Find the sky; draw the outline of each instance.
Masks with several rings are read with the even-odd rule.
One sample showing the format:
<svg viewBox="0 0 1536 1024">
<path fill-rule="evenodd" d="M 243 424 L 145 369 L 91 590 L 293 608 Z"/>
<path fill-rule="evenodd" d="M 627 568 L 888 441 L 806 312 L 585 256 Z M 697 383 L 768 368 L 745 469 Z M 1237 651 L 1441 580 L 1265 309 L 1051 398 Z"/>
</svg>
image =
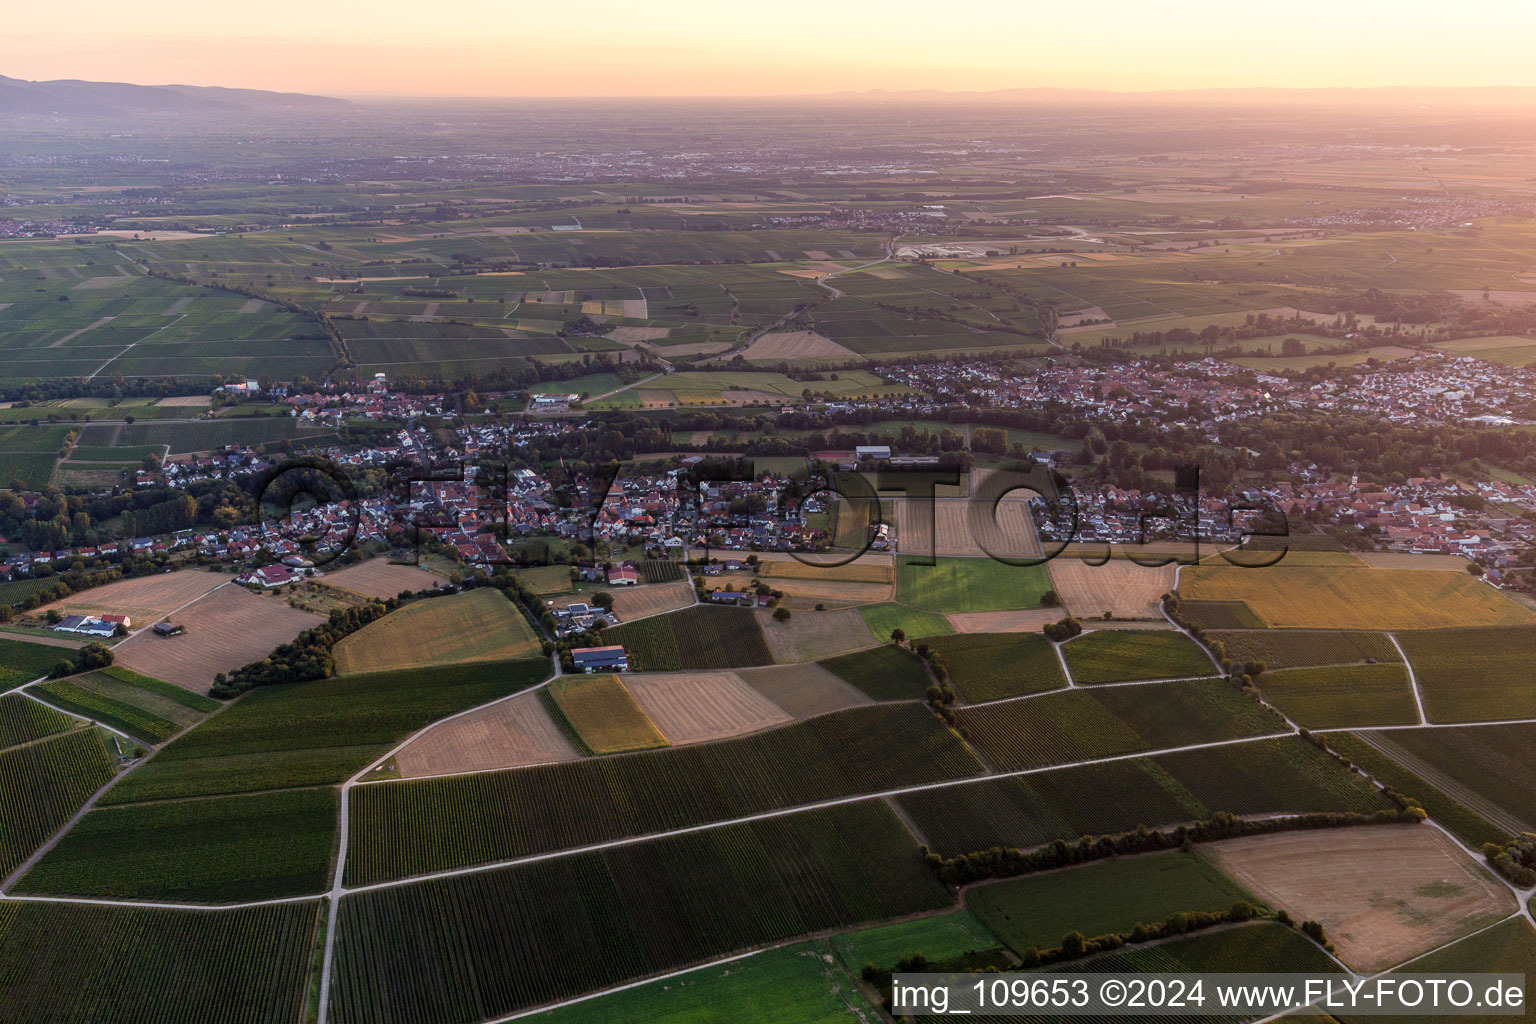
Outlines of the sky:
<svg viewBox="0 0 1536 1024">
<path fill-rule="evenodd" d="M 25 79 L 79 78 L 154 84 L 218 85 L 350 96 L 723 96 L 813 94 L 846 90 L 942 89 L 960 91 L 1042 86 L 1140 91 L 1221 87 L 1536 86 L 1536 63 L 1528 54 L 1536 32 L 1536 2 L 1491 0 L 1462 7 L 1414 0 L 1289 0 L 1268 4 L 1227 0 L 1100 0 L 1090 3 L 1031 0 L 647 0 L 575 0 L 537 5 L 510 0 L 267 0 L 255 5 L 202 0 L 72 0 L 67 18 L 45 3 L 16 4 L 6 14 L 7 47 L 0 74 Z"/>
</svg>

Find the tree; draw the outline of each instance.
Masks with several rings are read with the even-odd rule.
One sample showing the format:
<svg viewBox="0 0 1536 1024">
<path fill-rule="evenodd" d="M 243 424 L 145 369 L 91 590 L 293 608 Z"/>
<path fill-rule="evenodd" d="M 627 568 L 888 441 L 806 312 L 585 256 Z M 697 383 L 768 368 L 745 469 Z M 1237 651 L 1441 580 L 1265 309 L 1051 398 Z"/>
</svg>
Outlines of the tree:
<svg viewBox="0 0 1536 1024">
<path fill-rule="evenodd" d="M 893 643 L 899 645 L 905 641 L 906 635 L 903 629 L 898 627 L 892 630 L 890 636 Z"/>
<path fill-rule="evenodd" d="M 779 606 L 773 613 L 773 620 L 781 623 L 789 621 L 792 617 L 791 611 L 787 607 Z"/>
<path fill-rule="evenodd" d="M 614 604 L 614 599 L 611 593 L 604 591 L 599 591 L 592 597 L 592 603 L 597 606 L 606 610 L 611 610 Z"/>
</svg>

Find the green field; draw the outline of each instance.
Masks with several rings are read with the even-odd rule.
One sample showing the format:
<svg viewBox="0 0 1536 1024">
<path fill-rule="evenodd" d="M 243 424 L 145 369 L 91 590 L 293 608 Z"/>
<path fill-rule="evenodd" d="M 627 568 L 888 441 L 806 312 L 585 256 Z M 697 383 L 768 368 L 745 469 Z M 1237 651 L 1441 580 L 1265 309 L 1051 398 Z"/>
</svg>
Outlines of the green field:
<svg viewBox="0 0 1536 1024">
<path fill-rule="evenodd" d="M 1086 684 L 1133 680 L 1210 676 L 1217 674 L 1217 670 L 1200 646 L 1180 632 L 1160 630 L 1094 630 L 1066 642 L 1061 649 L 1076 683 Z"/>
<path fill-rule="evenodd" d="M 573 590 L 570 567 L 563 565 L 551 565 L 518 569 L 516 575 L 519 581 L 536 595 L 545 596 L 569 593 Z"/>
<path fill-rule="evenodd" d="M 1054 588 L 1045 564 L 1022 567 L 1008 565 L 989 558 L 936 558 L 930 566 L 916 556 L 900 556 L 897 560 L 897 600 L 921 609 L 945 613 L 1007 610 L 1040 607 L 1042 597 Z"/>
<path fill-rule="evenodd" d="M 962 909 L 909 921 L 863 929 L 835 937 L 831 943 L 845 966 L 852 971 L 860 971 L 865 964 L 874 963 L 879 969 L 890 970 L 901 958 L 921 953 L 934 963 L 970 953 L 992 949 L 998 945 L 998 939 L 968 910 Z"/>
<path fill-rule="evenodd" d="M 690 669 L 715 669 L 771 665 L 773 659 L 755 615 L 750 608 L 697 605 L 679 611 L 647 618 L 604 630 L 604 643 L 623 645 L 628 655 L 630 668 L 635 671 L 660 671 Z"/>
<path fill-rule="evenodd" d="M 0 750 L 71 730 L 81 725 L 79 721 L 19 693 L 7 693 L 0 696 Z"/>
<path fill-rule="evenodd" d="M 1426 715 L 1431 722 L 1457 722 L 1536 717 L 1536 627 L 1411 631 L 1398 634 L 1398 639 L 1414 669 L 1424 702 Z"/>
<path fill-rule="evenodd" d="M 1434 821 L 1450 830 L 1474 849 L 1480 849 L 1484 843 L 1504 843 L 1510 838 L 1508 830 L 1495 825 L 1446 794 L 1356 735 L 1348 733 L 1334 733 L 1327 736 L 1328 745 L 1383 783 L 1422 806 Z"/>
<path fill-rule="evenodd" d="M 1444 975 L 1467 973 L 1492 973 L 1536 975 L 1536 931 L 1528 922 L 1517 917 L 1503 922 L 1412 961 L 1389 973 Z M 1479 1015 L 1457 1016 L 1452 1015 L 1416 1016 L 1399 1015 L 1394 1018 L 1402 1024 L 1465 1024 L 1488 1018 Z M 1341 1024 L 1362 1024 L 1371 1018 L 1340 1013 L 1336 1018 Z"/>
<path fill-rule="evenodd" d="M 880 801 L 867 801 L 495 870 L 343 897 L 340 908 L 332 1008 L 337 1024 L 384 1020 L 422 1024 L 448 1024 L 464 1019 L 461 1000 L 473 998 L 477 1016 L 493 1016 L 798 935 L 948 907 L 953 897 L 920 859 L 915 844 L 893 812 Z"/>
<path fill-rule="evenodd" d="M 981 755 L 997 768 L 1009 771 L 1210 741 L 1278 733 L 1285 729 L 1284 723 L 1270 711 L 1232 688 L 1225 680 L 1200 680 L 1120 687 L 1062 690 L 1024 699 L 960 708 L 959 726 Z"/>
<path fill-rule="evenodd" d="M 1536 724 L 1512 724 L 1479 727 L 1408 729 L 1370 734 L 1374 742 L 1406 767 L 1441 784 L 1452 796 L 1458 788 L 1490 802 L 1525 826 L 1519 831 L 1536 831 Z"/>
<path fill-rule="evenodd" d="M 1085 834 L 1112 834 L 1135 829 L 1140 824 L 1159 828 L 1208 817 L 1220 810 L 1238 814 L 1302 813 L 1320 811 L 1374 811 L 1391 807 L 1370 782 L 1346 770 L 1331 757 L 1300 738 L 1288 737 L 1187 752 L 1045 771 L 1023 777 L 993 780 L 902 796 L 897 801 L 935 850 L 948 857 L 998 846 L 1032 847 L 1057 839 L 1072 841 Z"/>
<path fill-rule="evenodd" d="M 883 642 L 890 639 L 892 631 L 898 628 L 902 629 L 907 637 L 929 637 L 953 632 L 952 626 L 942 615 L 893 602 L 860 606 L 858 610 L 875 638 Z"/>
<path fill-rule="evenodd" d="M 18 891 L 41 894 L 128 899 L 156 899 L 174 902 L 239 902 L 324 892 L 337 830 L 339 799 L 336 789 L 318 788 L 92 809 L 19 881 Z"/>
<path fill-rule="evenodd" d="M 5 877 L 64 825 L 95 791 L 112 779 L 116 769 L 98 728 L 75 729 L 28 744 L 0 751 L 0 877 Z"/>
<path fill-rule="evenodd" d="M 224 911 L 156 909 L 26 902 L 0 904 L 0 1003 L 0 1019 L 15 1021 L 90 1021 L 100 1024 L 289 1024 L 302 1012 L 320 904 L 319 900 Z M 89 955 L 82 955 L 82 937 L 89 937 Z"/>
<path fill-rule="evenodd" d="M 1340 630 L 1209 630 L 1206 635 L 1208 640 L 1221 642 L 1232 662 L 1262 661 L 1269 670 L 1324 665 L 1340 665 L 1361 662 L 1402 662 L 1386 633 Z"/>
<path fill-rule="evenodd" d="M 19 640 L 0 638 L 0 691 L 9 690 L 50 673 L 59 661 L 71 658 L 77 649 L 28 642 Z"/>
<path fill-rule="evenodd" d="M 876 1013 L 846 972 L 827 961 L 827 942 L 820 940 L 768 950 L 749 957 L 590 1000 L 527 1018 L 540 1024 L 866 1024 L 876 1019 Z"/>
<path fill-rule="evenodd" d="M 1415 723 L 1419 721 L 1417 707 L 1405 668 L 1400 664 L 1365 664 L 1290 669 L 1265 673 L 1258 679 L 1259 688 L 1264 697 L 1300 726 L 1311 729 Z"/>
<path fill-rule="evenodd" d="M 1297 973 L 1323 975 L 1336 973 L 1338 969 L 1334 960 L 1297 930 L 1272 922 L 1259 922 L 1235 928 L 1209 932 L 1159 944 L 1133 946 L 1082 962 L 1068 962 L 1049 969 L 1052 973 L 1102 972 L 1155 973 L 1215 972 Z"/>
<path fill-rule="evenodd" d="M 98 671 L 40 684 L 35 689 L 61 708 L 94 719 L 149 743 L 160 743 L 181 729 L 200 720 L 204 714 L 220 708 L 219 702 L 175 685 L 156 680 L 115 665 Z"/>
<path fill-rule="evenodd" d="M 800 805 L 982 774 L 981 766 L 960 740 L 921 704 L 907 703 L 856 707 L 732 739 L 502 771 L 357 786 L 351 790 L 351 834 L 347 867 L 347 884 L 362 884 L 695 826 Z"/>
<path fill-rule="evenodd" d="M 879 647 L 826 659 L 818 663 L 872 698 L 881 701 L 921 699 L 932 681 L 922 660 L 909 651 L 890 643 Z"/>
<path fill-rule="evenodd" d="M 968 702 L 988 701 L 1065 687 L 1066 679 L 1052 643 L 1039 633 L 974 633 L 922 638 L 923 642 L 944 657 L 954 685 Z"/>
<path fill-rule="evenodd" d="M 1225 912 L 1238 901 L 1259 902 L 1199 854 L 1171 851 L 1126 857 L 972 887 L 966 892 L 965 903 L 980 921 L 1018 954 L 1028 949 L 1056 947 L 1066 933 L 1076 931 L 1088 936 L 1129 932 L 1136 923 L 1153 924 L 1185 911 Z"/>
<path fill-rule="evenodd" d="M 415 730 L 438 719 L 518 691 L 542 680 L 550 671 L 545 661 L 521 661 L 369 674 L 257 688 L 230 707 L 169 744 L 105 795 L 102 803 L 111 804 L 340 783 Z"/>
</svg>

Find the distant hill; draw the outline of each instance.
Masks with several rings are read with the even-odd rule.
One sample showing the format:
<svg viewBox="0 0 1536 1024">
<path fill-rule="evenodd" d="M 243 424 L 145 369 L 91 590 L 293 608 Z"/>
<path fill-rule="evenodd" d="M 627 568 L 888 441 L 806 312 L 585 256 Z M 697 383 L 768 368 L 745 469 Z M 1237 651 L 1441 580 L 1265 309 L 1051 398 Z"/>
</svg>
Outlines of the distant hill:
<svg viewBox="0 0 1536 1024">
<path fill-rule="evenodd" d="M 294 93 L 281 93 L 257 90 L 175 85 L 153 86 L 73 80 L 34 82 L 0 76 L 0 115 L 58 115 L 80 117 L 116 117 L 138 114 L 175 113 L 189 114 L 230 112 L 251 113 L 301 112 L 316 113 L 349 109 L 353 105 L 345 100 Z"/>
</svg>

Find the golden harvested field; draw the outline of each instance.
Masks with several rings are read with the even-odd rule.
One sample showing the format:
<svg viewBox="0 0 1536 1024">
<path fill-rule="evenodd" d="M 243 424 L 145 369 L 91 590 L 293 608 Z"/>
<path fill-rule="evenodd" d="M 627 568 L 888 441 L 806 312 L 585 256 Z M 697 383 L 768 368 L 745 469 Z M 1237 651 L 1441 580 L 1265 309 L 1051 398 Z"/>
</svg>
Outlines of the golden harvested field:
<svg viewBox="0 0 1536 1024">
<path fill-rule="evenodd" d="M 1402 630 L 1494 625 L 1522 625 L 1536 622 L 1536 614 L 1465 572 L 1401 571 L 1388 569 L 1322 567 L 1249 569 L 1233 567 L 1192 566 L 1181 569 L 1179 595 L 1186 600 L 1242 601 L 1270 628 L 1309 628 Z"/>
<path fill-rule="evenodd" d="M 1401 570 L 1433 570 L 1466 572 L 1467 560 L 1456 555 L 1416 554 L 1400 552 L 1368 552 L 1359 554 L 1358 558 L 1365 564 L 1375 568 Z"/>
<path fill-rule="evenodd" d="M 338 642 L 333 650 L 338 674 L 349 674 L 470 662 L 508 660 L 538 653 L 541 644 L 514 604 L 494 588 L 484 587 L 454 595 L 420 600 L 393 611 Z"/>
<path fill-rule="evenodd" d="M 994 503 L 978 500 L 937 498 L 931 503 L 902 498 L 893 500 L 897 540 L 900 552 L 907 555 L 1030 557 L 1040 555 L 1040 547 L 1035 535 L 1026 499 L 1007 496 Z"/>
<path fill-rule="evenodd" d="M 291 608 L 282 597 L 254 594 L 232 583 L 211 592 L 175 615 L 173 621 L 185 627 L 185 634 L 166 638 L 144 631 L 113 648 L 116 663 L 140 673 L 205 694 L 217 673 L 230 671 L 268 656 L 277 645 L 290 641 L 302 631 L 324 621 L 322 616 Z"/>
<path fill-rule="evenodd" d="M 877 641 L 857 608 L 821 611 L 809 610 L 795 611 L 790 621 L 781 623 L 774 620 L 771 612 L 760 610 L 756 614 L 775 661 L 781 664 L 812 662 L 834 655 L 877 645 Z"/>
<path fill-rule="evenodd" d="M 55 609 L 65 614 L 93 613 L 98 614 L 124 614 L 129 616 L 135 630 L 159 621 L 175 609 L 198 599 L 232 578 L 226 575 L 193 570 L 186 570 L 122 580 L 80 592 L 42 606 L 33 614 L 42 614 Z"/>
<path fill-rule="evenodd" d="M 872 699 L 844 680 L 816 663 L 797 665 L 786 665 L 738 670 L 738 674 L 746 683 L 798 720 L 850 707 L 873 703 Z"/>
<path fill-rule="evenodd" d="M 1049 570 L 1055 588 L 1066 608 L 1079 618 L 1100 618 L 1106 610 L 1118 619 L 1161 619 L 1159 608 L 1162 595 L 1174 587 L 1177 566 L 1172 565 L 1155 568 L 1143 567 L 1127 560 L 1114 560 L 1102 565 L 1090 565 L 1079 559 L 1060 557 L 1049 562 Z"/>
<path fill-rule="evenodd" d="M 563 676 L 551 683 L 547 692 L 569 725 L 593 754 L 603 754 L 667 746 L 668 741 L 638 704 L 619 676 L 608 674 Z"/>
<path fill-rule="evenodd" d="M 793 332 L 768 332 L 755 340 L 742 352 L 746 360 L 779 360 L 809 358 L 821 358 L 857 360 L 860 356 L 831 339 L 812 331 L 797 331 Z"/>
<path fill-rule="evenodd" d="M 1057 622 L 1067 614 L 1062 608 L 1042 608 L 1035 609 L 983 612 L 951 613 L 945 617 L 957 633 L 970 633 L 1036 632 L 1047 624 Z"/>
<path fill-rule="evenodd" d="M 1339 958 L 1358 972 L 1378 971 L 1476 930 L 1513 912 L 1517 903 L 1506 888 L 1437 829 L 1424 825 L 1387 825 L 1283 833 L 1224 841 L 1201 847 L 1221 870 L 1270 905 L 1284 908 L 1299 920 L 1318 920 L 1337 947 Z"/>
<path fill-rule="evenodd" d="M 581 756 L 552 718 L 536 692 L 526 692 L 437 725 L 406 745 L 394 757 L 402 778 L 441 774 L 506 768 L 576 759 Z"/>
<path fill-rule="evenodd" d="M 895 566 L 888 562 L 872 562 L 861 560 L 845 565 L 835 566 L 824 566 L 810 565 L 792 558 L 772 561 L 763 560 L 757 569 L 761 576 L 775 582 L 781 579 L 799 579 L 819 581 L 865 582 L 891 584 L 895 582 Z"/>
<path fill-rule="evenodd" d="M 793 720 L 791 715 L 745 683 L 737 673 L 730 671 L 643 673 L 623 677 L 623 682 L 641 709 L 672 744 L 684 744 L 739 735 Z"/>
<path fill-rule="evenodd" d="M 614 609 L 623 621 L 688 607 L 694 602 L 693 589 L 688 582 L 680 582 L 613 588 L 609 591 L 614 599 Z"/>
<path fill-rule="evenodd" d="M 362 563 L 323 575 L 323 580 L 326 584 L 382 600 L 393 598 L 403 591 L 416 591 L 435 587 L 446 582 L 442 577 L 416 566 L 392 563 L 383 557 L 376 557 Z"/>
<path fill-rule="evenodd" d="M 787 602 L 792 609 L 812 609 L 815 603 L 825 603 L 844 606 L 859 604 L 884 602 L 891 600 L 894 592 L 894 584 L 788 579 L 773 578 L 768 582 L 772 588 L 780 591 L 793 600 Z"/>
</svg>

